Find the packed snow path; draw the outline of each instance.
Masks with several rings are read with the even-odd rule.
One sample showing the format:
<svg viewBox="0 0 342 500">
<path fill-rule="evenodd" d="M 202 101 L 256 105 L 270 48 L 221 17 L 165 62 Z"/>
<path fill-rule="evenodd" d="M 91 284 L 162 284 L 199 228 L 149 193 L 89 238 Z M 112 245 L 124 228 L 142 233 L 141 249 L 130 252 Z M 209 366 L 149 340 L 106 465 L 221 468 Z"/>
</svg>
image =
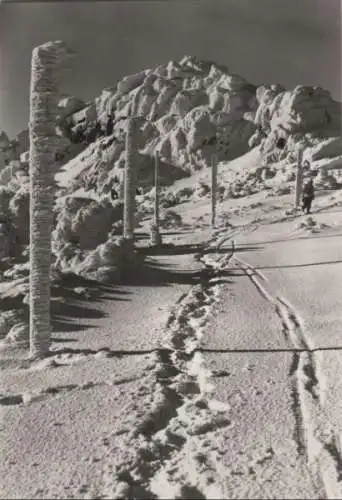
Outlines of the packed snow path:
<svg viewBox="0 0 342 500">
<path fill-rule="evenodd" d="M 81 343 L 87 345 L 91 335 L 95 337 L 91 348 L 59 353 L 49 360 L 53 369 L 43 373 L 46 386 L 39 394 L 21 393 L 11 386 L 12 396 L 2 397 L 2 404 L 9 409 L 4 425 L 20 438 L 16 440 L 7 435 L 4 448 L 8 459 L 3 470 L 8 472 L 3 498 L 30 497 L 39 498 L 341 498 L 340 418 L 342 401 L 340 338 L 339 275 L 342 258 L 338 237 L 333 231 L 308 236 L 299 231 L 287 232 L 285 223 L 266 228 L 247 228 L 226 234 L 226 230 L 216 232 L 209 245 L 196 256 L 202 268 L 196 285 L 186 285 L 170 313 L 161 315 L 165 318 L 163 336 L 156 328 L 154 341 L 149 350 L 136 332 L 129 338 L 104 337 L 82 332 Z M 114 350 L 117 340 L 124 346 L 136 342 L 139 347 L 125 361 L 125 351 Z M 89 360 L 85 363 L 78 362 L 68 376 L 64 375 L 80 353 Z M 144 313 L 153 306 L 156 295 L 151 291 Z M 135 322 L 144 309 L 141 303 L 139 311 L 131 311 Z M 127 308 L 123 307 L 121 320 L 129 322 Z M 38 455 L 46 450 L 42 464 Z M 119 323 L 113 327 L 125 331 Z M 141 296 L 133 302 L 138 307 Z M 25 371 L 17 377 L 28 377 Z M 141 323 L 143 335 L 148 333 Z M 103 340 L 110 342 L 103 349 Z"/>
</svg>

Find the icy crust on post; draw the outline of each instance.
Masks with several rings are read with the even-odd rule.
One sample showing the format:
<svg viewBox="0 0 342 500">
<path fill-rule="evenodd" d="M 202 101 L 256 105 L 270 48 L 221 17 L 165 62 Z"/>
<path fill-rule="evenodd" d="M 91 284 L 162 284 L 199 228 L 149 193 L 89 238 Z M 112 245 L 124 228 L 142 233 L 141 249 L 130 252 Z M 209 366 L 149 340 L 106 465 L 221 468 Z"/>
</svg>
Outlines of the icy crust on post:
<svg viewBox="0 0 342 500">
<path fill-rule="evenodd" d="M 54 174 L 55 157 L 58 147 L 58 138 L 56 134 L 56 122 L 58 102 L 57 72 L 61 63 L 66 59 L 70 52 L 62 41 L 47 43 L 35 48 L 32 53 L 31 72 L 30 105 L 30 124 L 29 128 L 30 136 L 30 351 L 33 356 L 42 356 L 48 352 L 51 340 L 50 305 L 51 255 L 51 239 L 53 219 L 54 187 L 55 183 Z"/>
</svg>

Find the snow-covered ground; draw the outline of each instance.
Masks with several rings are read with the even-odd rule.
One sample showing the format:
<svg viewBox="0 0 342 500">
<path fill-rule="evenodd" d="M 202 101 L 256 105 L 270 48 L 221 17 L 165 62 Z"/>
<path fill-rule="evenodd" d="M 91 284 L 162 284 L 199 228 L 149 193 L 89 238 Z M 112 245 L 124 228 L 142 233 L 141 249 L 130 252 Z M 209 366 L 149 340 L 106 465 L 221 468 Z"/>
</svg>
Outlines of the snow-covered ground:
<svg viewBox="0 0 342 500">
<path fill-rule="evenodd" d="M 265 197 L 265 191 L 237 199 L 225 198 L 218 206 L 218 225 L 213 231 L 210 227 L 210 197 L 192 198 L 172 208 L 183 218 L 181 226 L 164 234 L 164 242 L 173 244 L 149 254 L 145 271 L 128 285 L 105 285 L 79 296 L 67 289 L 56 304 L 52 355 L 41 363 L 31 364 L 19 356 L 3 353 L 1 357 L 0 498 L 342 498 L 341 422 L 342 388 L 340 379 L 342 342 L 339 274 L 341 270 L 342 191 L 316 193 L 311 219 L 302 215 L 284 215 L 293 203 L 293 194 Z M 243 157 L 243 166 L 236 161 L 236 169 L 257 167 L 255 151 Z M 197 184 L 196 178 L 178 180 L 171 190 Z M 233 170 L 221 165 L 222 183 L 228 182 Z M 210 169 L 194 174 L 209 182 Z M 142 247 L 148 224 L 139 228 Z"/>
</svg>

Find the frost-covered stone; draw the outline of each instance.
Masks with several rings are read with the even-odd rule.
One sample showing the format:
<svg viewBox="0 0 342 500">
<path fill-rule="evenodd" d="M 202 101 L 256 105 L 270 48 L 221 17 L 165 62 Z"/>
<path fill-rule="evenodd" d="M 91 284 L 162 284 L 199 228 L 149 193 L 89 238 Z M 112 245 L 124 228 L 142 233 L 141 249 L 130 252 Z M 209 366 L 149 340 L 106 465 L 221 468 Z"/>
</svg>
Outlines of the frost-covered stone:
<svg viewBox="0 0 342 500">
<path fill-rule="evenodd" d="M 117 137 L 127 126 L 127 120 L 134 102 L 135 113 L 148 121 L 150 125 L 144 125 L 141 121 L 141 132 L 138 138 L 139 148 L 152 156 L 157 149 L 168 164 L 188 169 L 193 167 L 204 166 L 213 152 L 215 145 L 202 141 L 198 137 L 202 134 L 206 135 L 205 139 L 213 139 L 221 127 L 225 127 L 224 133 L 230 148 L 221 149 L 218 153 L 221 159 L 233 158 L 248 150 L 248 140 L 255 130 L 254 117 L 258 104 L 255 94 L 255 87 L 238 75 L 230 74 L 227 68 L 209 61 L 202 61 L 192 56 L 187 56 L 179 61 L 171 61 L 163 65 L 125 77 L 115 86 L 103 90 L 101 94 L 95 101 L 97 120 L 104 129 L 109 112 L 114 115 L 114 133 Z M 198 109 L 212 117 L 206 124 L 198 118 Z M 79 123 L 89 122 L 89 116 Z M 189 124 L 185 130 L 183 124 L 184 120 Z M 112 162 L 116 162 L 120 159 L 116 157 Z M 233 125 L 238 122 L 238 127 Z"/>
<path fill-rule="evenodd" d="M 84 106 L 79 110 L 71 115 L 70 118 L 71 122 L 75 125 L 82 122 L 94 124 L 95 123 L 97 118 L 96 107 L 94 103 L 89 104 L 91 105 Z"/>
<path fill-rule="evenodd" d="M 127 240 L 120 236 L 118 237 L 112 237 L 87 254 L 85 258 L 72 266 L 72 271 L 77 274 L 90 279 L 103 282 L 117 282 L 122 278 L 135 271 L 143 263 L 143 256 L 132 249 Z"/>
<path fill-rule="evenodd" d="M 141 71 L 141 72 L 126 76 L 118 83 L 117 88 L 119 92 L 123 94 L 129 92 L 133 90 L 144 82 L 146 75 L 147 71 Z"/>
<path fill-rule="evenodd" d="M 303 160 L 307 159 L 310 161 L 314 161 L 319 160 L 323 158 L 331 158 L 342 155 L 342 137 L 333 137 L 319 143 L 310 149 L 305 157 L 303 155 Z"/>
<path fill-rule="evenodd" d="M 319 87 L 298 86 L 294 89 L 285 91 L 281 86 L 264 85 L 257 89 L 256 96 L 259 104 L 254 120 L 259 130 L 250 140 L 250 145 L 255 145 L 259 143 L 266 162 L 270 162 L 285 158 L 296 160 L 300 148 L 314 146 L 328 138 L 339 135 L 340 126 L 341 104 L 333 100 L 329 92 Z M 326 151 L 330 154 L 335 147 L 340 150 L 337 139 Z M 280 138 L 285 139 L 285 148 L 281 151 L 277 147 Z"/>
<path fill-rule="evenodd" d="M 54 245 L 63 243 L 72 243 L 78 246 L 82 250 L 88 250 L 96 248 L 99 244 L 105 242 L 112 227 L 113 223 L 121 219 L 123 210 L 122 203 L 118 203 L 114 206 L 108 201 L 97 202 L 94 200 L 86 198 L 67 197 L 59 204 L 58 209 L 56 226 L 53 235 Z"/>
<path fill-rule="evenodd" d="M 60 119 L 63 119 L 78 112 L 86 106 L 84 102 L 80 99 L 76 97 L 70 96 L 64 96 L 59 100 L 58 105 L 58 112 Z"/>
</svg>

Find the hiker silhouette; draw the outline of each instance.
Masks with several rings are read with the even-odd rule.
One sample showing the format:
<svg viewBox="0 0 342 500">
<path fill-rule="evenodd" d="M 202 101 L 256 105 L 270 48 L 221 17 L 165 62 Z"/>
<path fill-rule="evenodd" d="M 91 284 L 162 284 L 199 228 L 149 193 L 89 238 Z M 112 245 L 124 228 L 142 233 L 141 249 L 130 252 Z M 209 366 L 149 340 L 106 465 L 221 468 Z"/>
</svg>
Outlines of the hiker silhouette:
<svg viewBox="0 0 342 500">
<path fill-rule="evenodd" d="M 311 209 L 312 202 L 314 199 L 314 189 L 313 180 L 311 177 L 308 182 L 304 185 L 302 196 L 302 209 L 308 214 L 310 213 Z"/>
</svg>

